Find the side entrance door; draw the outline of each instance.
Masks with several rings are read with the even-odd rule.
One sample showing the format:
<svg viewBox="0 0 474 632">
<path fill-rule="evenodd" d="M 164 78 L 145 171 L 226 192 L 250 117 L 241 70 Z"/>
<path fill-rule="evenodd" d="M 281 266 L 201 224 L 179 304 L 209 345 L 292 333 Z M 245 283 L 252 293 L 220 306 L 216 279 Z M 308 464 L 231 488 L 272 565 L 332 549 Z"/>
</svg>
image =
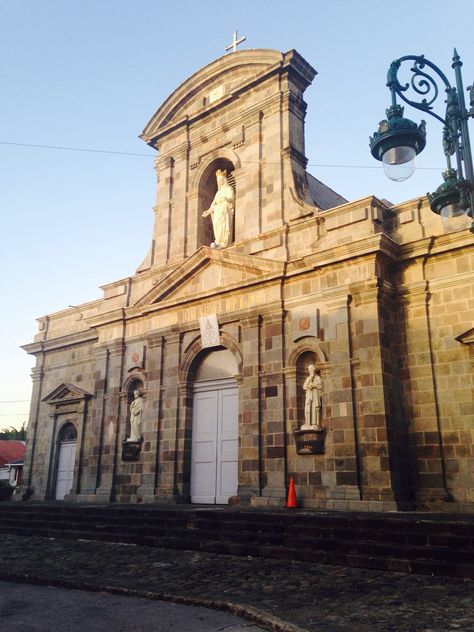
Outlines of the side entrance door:
<svg viewBox="0 0 474 632">
<path fill-rule="evenodd" d="M 229 498 L 237 494 L 238 476 L 238 389 L 234 378 L 195 383 L 193 400 L 192 454 L 191 459 L 191 503 L 226 504 Z"/>
<path fill-rule="evenodd" d="M 70 492 L 73 484 L 76 449 L 77 441 L 60 442 L 56 486 L 56 492 L 55 496 L 56 500 L 63 500 L 65 496 Z"/>
</svg>

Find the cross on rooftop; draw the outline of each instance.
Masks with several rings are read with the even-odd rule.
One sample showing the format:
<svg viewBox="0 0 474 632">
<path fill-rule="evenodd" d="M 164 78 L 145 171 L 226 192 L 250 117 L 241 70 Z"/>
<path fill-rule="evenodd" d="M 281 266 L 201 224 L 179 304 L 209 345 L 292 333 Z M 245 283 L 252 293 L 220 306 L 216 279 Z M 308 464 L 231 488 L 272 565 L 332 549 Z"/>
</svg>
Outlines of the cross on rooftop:
<svg viewBox="0 0 474 632">
<path fill-rule="evenodd" d="M 225 51 L 230 51 L 232 48 L 232 52 L 236 52 L 237 50 L 237 46 L 246 40 L 246 37 L 244 36 L 239 39 L 238 38 L 238 31 L 236 30 L 233 34 L 233 39 L 232 43 L 227 46 L 226 47 Z"/>
</svg>

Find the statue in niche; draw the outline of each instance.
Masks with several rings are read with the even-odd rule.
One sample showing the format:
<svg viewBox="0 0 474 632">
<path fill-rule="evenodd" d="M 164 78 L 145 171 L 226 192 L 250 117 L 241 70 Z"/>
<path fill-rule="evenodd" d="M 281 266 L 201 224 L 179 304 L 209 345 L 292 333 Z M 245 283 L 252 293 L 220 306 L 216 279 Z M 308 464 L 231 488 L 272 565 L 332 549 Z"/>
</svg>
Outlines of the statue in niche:
<svg viewBox="0 0 474 632">
<path fill-rule="evenodd" d="M 142 438 L 141 434 L 141 430 L 143 407 L 143 402 L 141 394 L 138 390 L 134 390 L 134 398 L 130 405 L 130 425 L 131 423 L 130 437 L 126 440 L 129 442 L 139 442 Z"/>
<path fill-rule="evenodd" d="M 305 392 L 305 407 L 304 411 L 305 415 L 305 422 L 301 429 L 302 430 L 321 430 L 321 395 L 323 388 L 323 384 L 320 370 L 315 365 L 311 364 L 308 367 L 308 372 L 309 374 L 304 383 L 303 388 Z"/>
<path fill-rule="evenodd" d="M 221 248 L 229 245 L 231 241 L 232 221 L 234 210 L 234 192 L 227 179 L 227 174 L 226 170 L 216 170 L 216 176 L 218 189 L 211 205 L 207 210 L 202 213 L 202 218 L 211 215 L 214 235 L 214 241 L 210 246 L 214 248 Z"/>
</svg>

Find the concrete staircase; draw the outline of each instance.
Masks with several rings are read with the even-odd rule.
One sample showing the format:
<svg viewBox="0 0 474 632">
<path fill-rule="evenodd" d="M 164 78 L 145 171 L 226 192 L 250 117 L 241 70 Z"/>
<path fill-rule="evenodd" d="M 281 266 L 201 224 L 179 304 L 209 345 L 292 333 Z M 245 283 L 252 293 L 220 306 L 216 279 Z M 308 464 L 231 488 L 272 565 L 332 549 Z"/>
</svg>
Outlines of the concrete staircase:
<svg viewBox="0 0 474 632">
<path fill-rule="evenodd" d="M 20 535 L 76 539 L 100 540 L 177 549 L 184 549 L 226 554 L 274 558 L 343 565 L 385 570 L 474 578 L 474 515 L 360 513 L 279 509 L 267 510 L 200 506 L 110 505 L 106 506 L 59 503 L 28 503 L 0 503 L 0 533 L 11 533 Z"/>
</svg>

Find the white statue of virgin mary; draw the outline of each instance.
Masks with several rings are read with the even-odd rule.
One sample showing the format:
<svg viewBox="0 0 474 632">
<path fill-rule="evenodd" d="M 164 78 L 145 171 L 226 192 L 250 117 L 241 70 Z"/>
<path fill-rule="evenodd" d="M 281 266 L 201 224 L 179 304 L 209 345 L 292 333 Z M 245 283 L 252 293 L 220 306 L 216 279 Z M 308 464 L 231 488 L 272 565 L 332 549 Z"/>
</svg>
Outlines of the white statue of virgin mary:
<svg viewBox="0 0 474 632">
<path fill-rule="evenodd" d="M 214 241 L 210 246 L 219 248 L 227 246 L 231 243 L 232 223 L 234 208 L 234 192 L 227 179 L 227 174 L 226 170 L 216 170 L 216 176 L 218 189 L 211 205 L 202 215 L 204 217 L 211 215 L 214 235 Z"/>
</svg>

